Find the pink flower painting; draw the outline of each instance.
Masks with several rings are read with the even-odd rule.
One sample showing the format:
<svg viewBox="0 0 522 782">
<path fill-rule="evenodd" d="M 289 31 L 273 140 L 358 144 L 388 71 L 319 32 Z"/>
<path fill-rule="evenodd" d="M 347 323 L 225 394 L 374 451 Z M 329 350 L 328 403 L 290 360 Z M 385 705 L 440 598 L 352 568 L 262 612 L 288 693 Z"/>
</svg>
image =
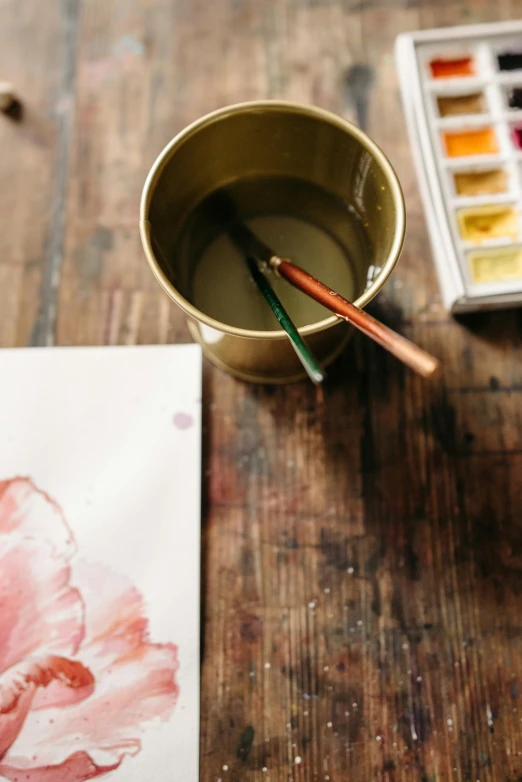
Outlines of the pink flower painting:
<svg viewBox="0 0 522 782">
<path fill-rule="evenodd" d="M 143 597 L 128 580 L 99 565 L 82 563 L 75 551 L 75 541 L 58 505 L 28 479 L 20 478 L 0 483 L 0 777 L 16 782 L 79 782 L 96 778 L 119 767 L 123 760 L 139 754 L 144 730 L 169 719 L 177 700 L 177 648 L 172 644 L 157 644 L 150 641 Z"/>
</svg>

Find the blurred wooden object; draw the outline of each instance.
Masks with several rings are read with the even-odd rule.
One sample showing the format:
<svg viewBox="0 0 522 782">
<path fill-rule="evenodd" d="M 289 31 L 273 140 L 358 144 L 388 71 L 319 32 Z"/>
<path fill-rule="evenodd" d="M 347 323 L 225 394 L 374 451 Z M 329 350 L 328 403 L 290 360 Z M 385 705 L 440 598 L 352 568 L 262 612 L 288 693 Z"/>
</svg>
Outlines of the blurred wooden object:
<svg viewBox="0 0 522 782">
<path fill-rule="evenodd" d="M 442 311 L 401 110 L 392 55 L 395 36 L 403 30 L 522 17 L 522 2 L 479 0 L 223 0 L 214 3 L 131 0 L 64 0 L 54 3 L 4 1 L 0 29 L 0 71 L 24 97 L 26 116 L 21 124 L 0 121 L 0 341 L 3 346 L 159 343 L 189 340 L 184 318 L 160 290 L 144 260 L 138 236 L 138 203 L 144 178 L 161 147 L 188 122 L 223 104 L 266 97 L 310 102 L 361 121 L 394 163 L 405 190 L 409 227 L 402 260 L 372 312 L 441 359 L 445 373 L 437 384 L 426 384 L 368 340 L 357 337 L 330 373 L 322 403 L 309 383 L 273 389 L 245 385 L 205 366 L 204 555 L 201 773 L 203 782 L 332 782 L 513 781 L 522 778 L 522 638 L 520 600 L 522 589 L 522 417 L 521 311 L 485 314 L 457 322 Z"/>
<path fill-rule="evenodd" d="M 0 111 L 4 112 L 8 110 L 13 104 L 15 100 L 15 95 L 13 85 L 8 82 L 0 82 Z"/>
</svg>

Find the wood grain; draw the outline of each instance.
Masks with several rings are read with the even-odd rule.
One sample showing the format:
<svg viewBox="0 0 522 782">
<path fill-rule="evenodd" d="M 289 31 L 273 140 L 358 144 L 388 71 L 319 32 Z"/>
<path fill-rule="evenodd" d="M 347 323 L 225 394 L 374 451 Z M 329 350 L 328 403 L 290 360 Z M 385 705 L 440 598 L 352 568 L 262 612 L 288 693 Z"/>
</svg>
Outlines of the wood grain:
<svg viewBox="0 0 522 782">
<path fill-rule="evenodd" d="M 424 27 L 522 17 L 521 0 L 225 0 L 210 4 L 199 0 L 67 0 L 43 4 L 2 0 L 1 78 L 12 81 L 26 103 L 27 118 L 17 126 L 0 116 L 1 172 L 0 338 L 3 345 L 183 342 L 189 338 L 182 316 L 163 296 L 144 262 L 137 227 L 139 193 L 147 171 L 162 146 L 186 123 L 221 105 L 256 98 L 283 98 L 315 103 L 351 119 L 367 116 L 369 132 L 394 163 L 406 193 L 408 236 L 398 269 L 371 311 L 443 361 L 444 373 L 436 384 L 426 384 L 370 342 L 356 337 L 330 373 L 322 398 L 307 384 L 274 389 L 244 385 L 206 366 L 204 408 L 203 628 L 201 774 L 203 782 L 428 781 L 514 782 L 522 778 L 522 613 L 522 527 L 521 312 L 487 313 L 456 321 L 442 311 L 399 99 L 391 48 L 398 32 Z M 360 76 L 371 71 L 360 113 Z"/>
</svg>

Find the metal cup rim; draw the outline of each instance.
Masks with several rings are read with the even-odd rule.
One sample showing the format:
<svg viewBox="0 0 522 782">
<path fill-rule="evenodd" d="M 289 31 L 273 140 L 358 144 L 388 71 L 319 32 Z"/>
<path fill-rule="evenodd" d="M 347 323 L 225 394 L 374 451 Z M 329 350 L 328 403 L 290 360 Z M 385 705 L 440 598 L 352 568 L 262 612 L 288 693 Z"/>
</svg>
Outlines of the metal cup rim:
<svg viewBox="0 0 522 782">
<path fill-rule="evenodd" d="M 140 205 L 140 233 L 142 245 L 148 262 L 155 277 L 168 296 L 190 317 L 222 333 L 254 339 L 286 339 L 287 335 L 283 330 L 265 331 L 235 327 L 217 320 L 207 315 L 185 299 L 165 275 L 152 248 L 151 233 L 148 212 L 154 187 L 173 151 L 189 137 L 214 120 L 245 111 L 279 109 L 313 117 L 336 126 L 356 139 L 372 156 L 383 170 L 391 191 L 396 210 L 395 236 L 387 259 L 369 286 L 353 303 L 360 309 L 367 305 L 382 288 L 390 276 L 399 258 L 405 235 L 405 206 L 403 194 L 396 172 L 384 152 L 366 133 L 352 123 L 329 111 L 310 105 L 278 100 L 263 100 L 239 103 L 223 107 L 201 117 L 184 128 L 160 152 L 152 166 L 144 184 Z M 301 327 L 297 330 L 303 336 L 315 334 L 340 322 L 341 318 L 333 314 L 321 321 Z"/>
</svg>

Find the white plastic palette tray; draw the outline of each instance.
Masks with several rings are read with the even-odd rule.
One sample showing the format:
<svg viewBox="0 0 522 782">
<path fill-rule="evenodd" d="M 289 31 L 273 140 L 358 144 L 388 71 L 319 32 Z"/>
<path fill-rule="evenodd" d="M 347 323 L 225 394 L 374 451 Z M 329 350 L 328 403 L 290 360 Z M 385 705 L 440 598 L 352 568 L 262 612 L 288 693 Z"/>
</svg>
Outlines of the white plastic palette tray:
<svg viewBox="0 0 522 782">
<path fill-rule="evenodd" d="M 422 195 L 434 257 L 445 307 L 453 313 L 514 306 L 522 302 L 522 21 L 422 31 L 399 36 L 396 45 L 396 59 L 406 120 Z"/>
</svg>

